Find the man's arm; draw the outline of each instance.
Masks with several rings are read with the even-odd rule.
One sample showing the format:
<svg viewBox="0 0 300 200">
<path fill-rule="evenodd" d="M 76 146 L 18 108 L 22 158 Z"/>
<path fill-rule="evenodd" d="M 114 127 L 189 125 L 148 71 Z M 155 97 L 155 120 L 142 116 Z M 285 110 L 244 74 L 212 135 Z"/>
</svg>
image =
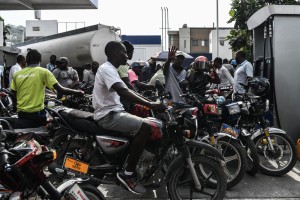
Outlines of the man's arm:
<svg viewBox="0 0 300 200">
<path fill-rule="evenodd" d="M 12 90 L 11 89 L 12 94 L 11 99 L 12 97 L 13 107 L 13 111 L 16 112 L 17 110 L 17 104 L 16 91 Z"/>
<path fill-rule="evenodd" d="M 247 64 L 245 67 L 246 68 L 245 71 L 247 75 L 247 77 L 253 77 L 253 67 L 250 62 L 248 63 Z"/>
<path fill-rule="evenodd" d="M 169 69 L 171 61 L 175 58 L 175 56 L 177 49 L 175 46 L 171 46 L 173 47 L 169 48 L 168 58 L 164 65 L 163 70 L 164 75 L 167 76 L 168 74 Z"/>
<path fill-rule="evenodd" d="M 77 71 L 73 69 L 74 77 L 73 78 L 73 82 L 70 86 L 70 88 L 74 88 L 80 84 L 79 81 L 79 77 Z"/>
<path fill-rule="evenodd" d="M 195 72 L 193 68 L 191 69 L 189 69 L 186 76 L 186 80 L 190 83 L 193 83 L 195 78 Z"/>
<path fill-rule="evenodd" d="M 211 83 L 220 84 L 221 82 L 219 77 L 215 70 L 214 69 L 211 73 Z"/>
<path fill-rule="evenodd" d="M 136 94 L 130 90 L 128 88 L 124 87 L 123 83 L 119 82 L 117 82 L 113 84 L 112 87 L 118 94 L 119 96 L 124 98 L 130 101 L 131 102 L 137 103 L 148 107 L 153 109 L 154 108 L 163 108 L 163 105 L 159 103 L 153 102 L 148 101 Z"/>
<path fill-rule="evenodd" d="M 131 83 L 130 82 L 129 78 L 128 77 L 125 77 L 121 78 L 124 83 L 125 83 L 128 88 L 134 91 L 135 91 L 135 90 Z"/>
<path fill-rule="evenodd" d="M 233 81 L 234 81 L 232 76 L 227 68 L 225 68 L 223 72 L 228 80 L 229 80 L 231 86 L 232 84 L 233 86 Z"/>
<path fill-rule="evenodd" d="M 62 86 L 58 83 L 58 82 L 54 84 L 53 87 L 54 89 L 63 94 L 70 95 L 74 94 L 75 95 L 84 95 L 84 92 L 80 90 L 77 90 L 66 88 Z"/>
<path fill-rule="evenodd" d="M 141 90 L 150 89 L 151 90 L 155 90 L 155 86 L 153 85 L 149 85 L 141 82 L 137 80 L 133 81 L 133 82 L 137 88 L 139 88 Z"/>
</svg>

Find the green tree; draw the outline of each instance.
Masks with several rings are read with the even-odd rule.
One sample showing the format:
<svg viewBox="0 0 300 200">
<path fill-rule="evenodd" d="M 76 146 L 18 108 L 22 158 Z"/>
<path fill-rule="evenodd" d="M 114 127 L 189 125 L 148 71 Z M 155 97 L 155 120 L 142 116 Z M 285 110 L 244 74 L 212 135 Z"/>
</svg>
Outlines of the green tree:
<svg viewBox="0 0 300 200">
<path fill-rule="evenodd" d="M 230 31 L 230 35 L 226 38 L 229 42 L 233 51 L 244 50 L 247 54 L 248 59 L 252 60 L 251 49 L 251 31 L 248 30 L 246 22 L 254 13 L 263 7 L 270 4 L 289 5 L 300 5 L 299 0 L 232 0 L 231 9 L 229 13 L 230 17 L 228 23 L 235 22 L 234 27 L 235 29 Z"/>
<path fill-rule="evenodd" d="M 10 35 L 10 26 L 5 25 L 4 20 L 0 15 L 0 21 L 3 21 L 3 26 L 4 24 L 3 31 L 3 46 L 6 46 L 6 44 L 5 40 L 7 39 L 7 35 Z"/>
</svg>

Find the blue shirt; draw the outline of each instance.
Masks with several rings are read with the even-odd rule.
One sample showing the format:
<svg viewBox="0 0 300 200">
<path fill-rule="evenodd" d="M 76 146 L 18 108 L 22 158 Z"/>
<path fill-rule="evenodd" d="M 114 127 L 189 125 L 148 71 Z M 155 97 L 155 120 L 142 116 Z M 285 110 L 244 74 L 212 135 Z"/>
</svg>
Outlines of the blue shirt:
<svg viewBox="0 0 300 200">
<path fill-rule="evenodd" d="M 57 66 L 50 63 L 49 62 L 46 66 L 47 69 L 52 72 L 55 68 Z"/>
</svg>

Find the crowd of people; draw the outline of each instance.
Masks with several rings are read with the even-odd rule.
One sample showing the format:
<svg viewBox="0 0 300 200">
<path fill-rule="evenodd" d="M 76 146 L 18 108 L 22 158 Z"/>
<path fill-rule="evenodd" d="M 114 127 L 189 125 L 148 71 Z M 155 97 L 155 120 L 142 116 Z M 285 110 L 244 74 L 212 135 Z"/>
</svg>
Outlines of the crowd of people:
<svg viewBox="0 0 300 200">
<path fill-rule="evenodd" d="M 155 90 L 154 84 L 158 78 L 165 86 L 165 91 L 171 93 L 173 106 L 183 106 L 186 102 L 180 96 L 188 86 L 189 92 L 203 97 L 207 89 L 211 87 L 233 86 L 233 99 L 246 92 L 239 83 L 247 84 L 247 78 L 253 76 L 253 67 L 246 59 L 244 51 L 238 51 L 234 60 L 230 61 L 217 57 L 211 62 L 204 56 L 197 57 L 187 70 L 182 65 L 185 57 L 177 52 L 177 48 L 173 45 L 169 50 L 168 57 L 165 62 L 157 62 L 153 57 L 147 61 L 135 61 L 130 64 L 126 61 L 133 59 L 134 47 L 129 41 L 120 42 L 112 41 L 106 45 L 104 52 L 108 60 L 99 67 L 99 63 L 95 61 L 86 64 L 81 83 L 77 71 L 69 66 L 69 58 L 63 57 L 56 59 L 56 55 L 51 55 L 50 61 L 45 67 L 41 67 L 41 54 L 36 50 L 30 50 L 25 57 L 20 54 L 17 58 L 17 63 L 10 69 L 9 80 L 10 88 L 14 95 L 14 99 L 19 119 L 27 120 L 25 126 L 39 126 L 45 123 L 46 117 L 44 106 L 45 91 L 46 87 L 57 92 L 58 98 L 65 94 L 84 95 L 84 91 L 80 90 L 81 85 L 94 87 L 93 94 L 94 120 L 105 129 L 113 130 L 132 135 L 133 139 L 126 167 L 116 175 L 118 180 L 132 192 L 140 194 L 145 193 L 145 189 L 139 182 L 135 169 L 140 156 L 152 133 L 153 124 L 145 118 L 139 117 L 128 113 L 132 104 L 140 104 L 152 109 L 164 109 L 164 105 L 158 102 L 152 102 L 142 97 L 139 93 L 144 90 Z M 4 70 L 0 69 L 1 76 Z"/>
</svg>

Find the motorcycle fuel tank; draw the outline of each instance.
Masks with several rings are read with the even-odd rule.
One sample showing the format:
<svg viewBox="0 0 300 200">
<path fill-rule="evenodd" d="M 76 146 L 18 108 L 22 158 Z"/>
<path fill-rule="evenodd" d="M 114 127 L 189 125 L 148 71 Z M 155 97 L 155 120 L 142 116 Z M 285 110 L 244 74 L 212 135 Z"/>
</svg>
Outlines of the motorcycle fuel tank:
<svg viewBox="0 0 300 200">
<path fill-rule="evenodd" d="M 125 149 L 129 146 L 129 142 L 127 139 L 115 137 L 109 136 L 96 136 L 97 141 L 101 148 L 104 152 L 110 155 L 117 153 Z"/>
</svg>

